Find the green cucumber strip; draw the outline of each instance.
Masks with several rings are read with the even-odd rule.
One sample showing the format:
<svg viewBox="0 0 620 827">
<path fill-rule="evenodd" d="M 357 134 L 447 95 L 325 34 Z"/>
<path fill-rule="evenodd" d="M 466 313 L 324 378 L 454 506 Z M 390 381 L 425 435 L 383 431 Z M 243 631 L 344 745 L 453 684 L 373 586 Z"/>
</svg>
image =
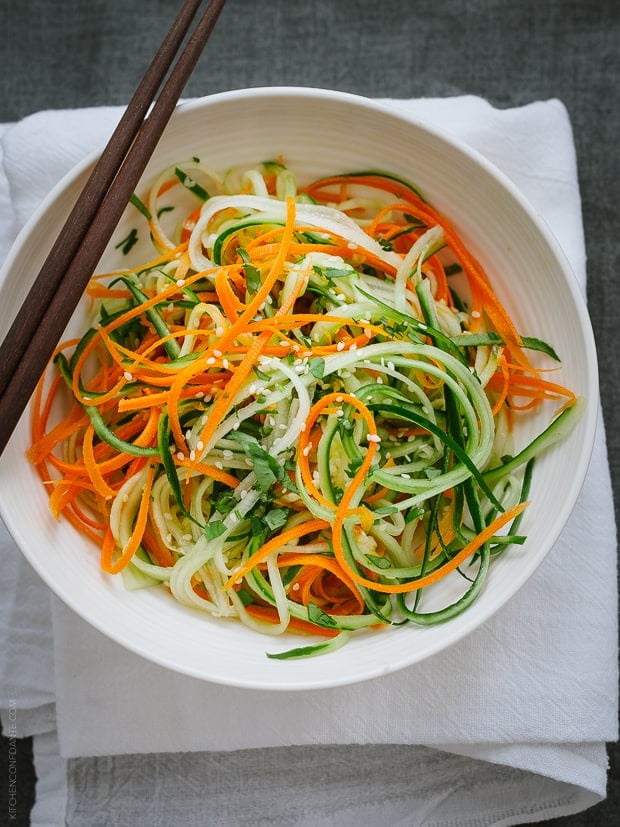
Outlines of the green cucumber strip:
<svg viewBox="0 0 620 827">
<path fill-rule="evenodd" d="M 387 304 L 357 285 L 356 290 L 362 294 L 365 298 L 371 301 L 381 308 L 385 316 L 391 321 L 401 322 L 406 324 L 422 339 L 430 337 L 437 346 L 444 350 L 464 364 L 468 364 L 461 350 L 455 345 L 454 341 L 440 330 L 411 316 L 404 314 Z"/>
<path fill-rule="evenodd" d="M 408 180 L 397 175 L 379 170 L 365 170 L 357 172 L 347 173 L 337 177 L 379 177 L 394 181 L 403 185 L 420 198 L 423 202 L 427 203 L 426 200 L 419 189 Z"/>
<path fill-rule="evenodd" d="M 430 289 L 430 284 L 426 278 L 418 282 L 415 289 L 426 324 L 430 326 L 434 331 L 438 330 L 438 321 L 433 298 Z"/>
<path fill-rule="evenodd" d="M 346 631 L 352 631 L 374 625 L 378 622 L 390 623 L 383 615 L 372 613 L 361 615 L 326 615 L 330 620 L 330 628 Z M 274 607 L 276 602 L 270 585 L 262 573 L 255 569 L 246 574 L 245 580 L 250 589 L 261 598 Z M 316 623 L 310 615 L 306 607 L 292 600 L 287 600 L 288 609 L 291 616 L 317 625 L 325 625 Z"/>
<path fill-rule="evenodd" d="M 484 346 L 503 345 L 504 341 L 500 335 L 492 330 L 484 333 L 464 333 L 451 337 L 451 341 L 459 347 L 473 347 Z M 561 362 L 560 358 L 554 349 L 545 341 L 535 337 L 530 337 L 522 336 L 521 338 L 524 348 L 544 353 L 557 362 Z"/>
<path fill-rule="evenodd" d="M 443 609 L 431 612 L 421 612 L 407 607 L 404 595 L 398 595 L 397 600 L 399 611 L 412 622 L 418 625 L 430 626 L 440 624 L 452 619 L 460 614 L 472 604 L 482 589 L 488 572 L 490 559 L 490 552 L 487 543 L 479 551 L 480 565 L 477 573 L 472 583 L 463 596 L 453 603 Z"/>
<path fill-rule="evenodd" d="M 473 463 L 463 448 L 456 442 L 452 436 L 438 427 L 430 420 L 418 414 L 414 411 L 397 405 L 388 405 L 381 403 L 368 403 L 369 410 L 387 412 L 398 415 L 424 428 L 436 436 L 455 454 L 458 459 L 468 470 L 489 499 L 498 510 L 503 511 L 503 507 L 493 493 L 486 478 Z"/>
<path fill-rule="evenodd" d="M 171 332 L 158 311 L 156 307 L 150 307 L 146 310 L 146 314 L 160 337 L 163 338 L 170 335 Z M 121 276 L 118 280 L 122 281 L 128 288 L 137 304 L 140 305 L 148 301 L 148 297 L 128 278 Z M 181 349 L 178 343 L 175 339 L 168 339 L 164 342 L 163 347 L 171 358 L 175 359 L 179 356 Z"/>
<path fill-rule="evenodd" d="M 135 445 L 119 438 L 109 429 L 97 408 L 83 405 L 82 406 L 92 423 L 94 430 L 98 437 L 119 452 L 139 457 L 147 457 L 159 455 L 159 449 L 154 447 L 144 447 Z"/>
<path fill-rule="evenodd" d="M 180 482 L 172 454 L 170 448 L 170 438 L 169 417 L 166 412 L 162 412 L 158 424 L 158 452 L 171 489 L 176 502 L 181 512 L 196 525 L 201 525 L 186 508 L 183 499 Z"/>
<path fill-rule="evenodd" d="M 212 258 L 214 262 L 219 265 L 222 264 L 221 258 L 222 248 L 225 240 L 231 235 L 242 229 L 251 226 L 272 225 L 283 226 L 283 220 L 273 217 L 263 216 L 259 218 L 252 216 L 239 220 L 233 225 L 220 232 L 213 245 Z"/>
<path fill-rule="evenodd" d="M 486 485 L 493 485 L 506 474 L 512 473 L 523 464 L 536 457 L 555 444 L 565 439 L 572 431 L 579 421 L 585 409 L 587 402 L 580 396 L 575 403 L 561 412 L 555 420 L 551 423 L 521 451 L 505 463 L 484 472 L 483 477 Z"/>
<path fill-rule="evenodd" d="M 82 408 L 89 418 L 98 437 L 119 452 L 139 457 L 159 456 L 159 448 L 138 446 L 121 439 L 107 426 L 98 409 L 93 406 L 84 405 L 80 403 Z M 72 390 L 72 373 L 66 357 L 62 354 L 58 354 L 54 361 L 67 385 Z"/>
<path fill-rule="evenodd" d="M 79 358 L 86 346 L 97 333 L 97 329 L 90 328 L 78 343 L 68 363 L 68 374 L 70 377 L 69 384 L 70 388 L 72 384 L 72 378 L 75 371 L 75 367 Z M 99 392 L 87 390 L 84 386 L 80 378 L 79 385 L 80 392 L 85 396 L 95 398 L 104 394 Z M 56 362 L 60 367 L 60 362 L 57 358 Z"/>
<path fill-rule="evenodd" d="M 342 631 L 338 634 L 328 640 L 302 647 L 296 647 L 280 653 L 266 653 L 266 656 L 271 659 L 284 660 L 304 658 L 320 655 L 335 651 L 343 646 L 350 638 L 350 632 L 346 631 Z"/>
</svg>

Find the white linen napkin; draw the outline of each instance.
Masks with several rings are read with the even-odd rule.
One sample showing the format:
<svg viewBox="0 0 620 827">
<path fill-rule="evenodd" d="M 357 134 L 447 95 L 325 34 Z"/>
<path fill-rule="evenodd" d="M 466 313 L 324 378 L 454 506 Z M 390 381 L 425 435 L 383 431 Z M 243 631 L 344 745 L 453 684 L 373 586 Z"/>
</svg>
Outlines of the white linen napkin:
<svg viewBox="0 0 620 827">
<path fill-rule="evenodd" d="M 51 634 L 45 624 L 47 593 L 6 541 L 0 545 L 2 557 L 11 557 L 9 568 L 39 593 L 39 610 L 31 617 L 20 601 L 5 598 L 0 621 L 9 630 L 13 645 L 0 655 L 0 676 L 12 675 L 10 685 L 4 678 L 0 701 L 23 690 L 31 707 L 55 700 L 61 754 L 68 757 L 136 753 L 243 749 L 255 747 L 319 744 L 419 744 L 531 771 L 604 796 L 607 763 L 603 742 L 617 738 L 617 607 L 614 517 L 603 426 L 600 422 L 590 471 L 575 511 L 561 538 L 535 575 L 504 609 L 457 646 L 409 669 L 360 685 L 301 693 L 274 693 L 225 688 L 172 673 L 130 653 L 98 633 L 54 598 L 52 602 L 55 682 L 50 682 L 49 663 L 35 663 L 36 640 L 52 646 Z M 568 115 L 559 101 L 538 102 L 518 109 L 498 110 L 479 98 L 393 101 L 396 106 L 465 140 L 509 175 L 548 222 L 568 256 L 585 293 L 585 254 L 573 141 Z M 52 184 L 88 151 L 102 144 L 119 115 L 118 109 L 39 113 L 6 130 L 2 137 L 4 165 L 15 223 L 20 226 Z M 596 556 L 596 566 L 583 566 L 584 549 Z M 574 609 L 584 602 L 589 607 L 586 619 Z M 0 215 L 7 206 L 0 197 Z"/>
</svg>

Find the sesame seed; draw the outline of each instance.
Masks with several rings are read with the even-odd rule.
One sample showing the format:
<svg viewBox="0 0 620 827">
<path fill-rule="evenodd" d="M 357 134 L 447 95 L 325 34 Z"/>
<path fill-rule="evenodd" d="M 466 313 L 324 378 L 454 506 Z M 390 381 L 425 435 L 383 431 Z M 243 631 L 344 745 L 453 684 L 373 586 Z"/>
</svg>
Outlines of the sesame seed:
<svg viewBox="0 0 620 827">
<path fill-rule="evenodd" d="M 219 460 L 215 462 L 215 467 L 219 470 L 223 470 L 223 463 Z"/>
<path fill-rule="evenodd" d="M 222 453 L 224 458 L 229 459 L 231 459 L 234 455 L 232 451 L 228 449 L 224 449 Z"/>
<path fill-rule="evenodd" d="M 196 457 L 195 450 L 191 450 L 190 453 L 189 458 L 190 456 L 190 461 L 192 462 L 194 461 Z"/>
<path fill-rule="evenodd" d="M 133 380 L 133 376 L 130 372 L 126 371 L 124 373 L 124 377 L 127 382 L 131 382 Z"/>
<path fill-rule="evenodd" d="M 185 456 L 183 452 L 179 451 L 176 455 L 178 459 L 182 461 L 183 460 L 185 459 Z"/>
<path fill-rule="evenodd" d="M 204 444 L 202 440 L 199 440 L 196 445 L 196 449 L 201 452 L 204 448 Z"/>
<path fill-rule="evenodd" d="M 223 359 L 222 364 L 224 369 L 227 370 L 229 367 L 229 360 L 227 359 Z"/>
<path fill-rule="evenodd" d="M 407 479 L 405 480 L 411 479 L 411 475 L 407 473 L 403 473 L 400 475 L 402 479 Z"/>
<path fill-rule="evenodd" d="M 471 314 L 472 318 L 480 318 L 481 315 L 479 311 L 477 310 L 472 310 Z"/>
<path fill-rule="evenodd" d="M 207 365 L 211 365 L 215 364 L 215 360 L 216 361 L 214 357 L 208 357 L 206 361 Z"/>
<path fill-rule="evenodd" d="M 185 280 L 183 279 L 178 279 L 176 282 L 177 286 L 179 286 L 181 287 L 185 285 Z"/>
<path fill-rule="evenodd" d="M 213 351 L 213 355 L 217 358 L 219 358 L 222 356 L 222 352 L 218 349 L 214 349 Z"/>
<path fill-rule="evenodd" d="M 377 434 L 368 434 L 366 438 L 367 438 L 367 441 L 375 443 L 380 443 L 381 441 L 381 437 Z"/>
<path fill-rule="evenodd" d="M 343 341 L 339 341 L 336 346 L 337 351 L 341 351 L 344 350 L 345 346 L 345 344 Z"/>
<path fill-rule="evenodd" d="M 350 345 L 349 349 L 350 351 L 354 351 L 357 350 L 358 345 L 354 342 Z"/>
</svg>

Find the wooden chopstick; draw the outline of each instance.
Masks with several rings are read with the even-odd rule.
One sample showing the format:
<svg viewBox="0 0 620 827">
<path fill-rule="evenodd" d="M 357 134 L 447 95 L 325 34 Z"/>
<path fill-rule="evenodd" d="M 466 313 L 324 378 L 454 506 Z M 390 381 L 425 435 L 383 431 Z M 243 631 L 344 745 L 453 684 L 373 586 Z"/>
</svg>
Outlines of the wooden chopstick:
<svg viewBox="0 0 620 827">
<path fill-rule="evenodd" d="M 0 455 L 10 438 L 123 213 L 156 146 L 227 0 L 211 0 L 187 42 L 154 103 L 153 99 L 174 59 L 202 0 L 186 0 L 160 48 L 155 56 L 55 243 L 0 348 Z M 144 117 L 152 102 L 152 108 L 148 117 Z"/>
<path fill-rule="evenodd" d="M 0 349 L 0 395 L 4 390 L 21 360 L 24 347 L 36 330 L 44 311 L 50 294 L 57 289 L 118 170 L 119 160 L 126 155 L 162 82 L 176 55 L 202 0 L 186 0 L 168 33 L 158 50 L 86 183 L 28 294 L 28 299 L 22 304 Z"/>
</svg>

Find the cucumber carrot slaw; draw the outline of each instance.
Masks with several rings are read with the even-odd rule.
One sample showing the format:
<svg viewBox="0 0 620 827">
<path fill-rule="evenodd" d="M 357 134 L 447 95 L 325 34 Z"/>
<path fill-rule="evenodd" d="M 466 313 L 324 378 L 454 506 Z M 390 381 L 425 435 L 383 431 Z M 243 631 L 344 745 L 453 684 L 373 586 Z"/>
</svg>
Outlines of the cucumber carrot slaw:
<svg viewBox="0 0 620 827">
<path fill-rule="evenodd" d="M 523 553 L 520 529 L 536 457 L 564 438 L 579 418 L 584 402 L 551 376 L 559 358 L 550 344 L 518 330 L 480 263 L 470 254 L 453 225 L 429 204 L 415 186 L 389 173 L 370 171 L 330 176 L 300 187 L 293 172 L 278 160 L 218 175 L 195 158 L 162 171 L 145 197 L 132 197 L 136 228 L 118 244 L 120 258 L 142 237 L 150 238 L 151 252 L 139 266 L 94 276 L 88 289 L 92 323 L 81 336 L 61 344 L 34 397 L 30 458 L 48 491 L 53 516 L 66 519 L 99 550 L 102 571 L 123 577 L 127 588 L 162 587 L 184 605 L 273 636 L 291 632 L 308 636 L 308 643 L 268 656 L 284 660 L 335 651 L 354 634 L 374 634 L 386 626 L 445 623 L 467 609 L 483 590 L 489 569 L 503 553 Z M 528 444 L 517 444 L 517 423 L 541 408 L 549 413 L 547 426 Z"/>
</svg>

